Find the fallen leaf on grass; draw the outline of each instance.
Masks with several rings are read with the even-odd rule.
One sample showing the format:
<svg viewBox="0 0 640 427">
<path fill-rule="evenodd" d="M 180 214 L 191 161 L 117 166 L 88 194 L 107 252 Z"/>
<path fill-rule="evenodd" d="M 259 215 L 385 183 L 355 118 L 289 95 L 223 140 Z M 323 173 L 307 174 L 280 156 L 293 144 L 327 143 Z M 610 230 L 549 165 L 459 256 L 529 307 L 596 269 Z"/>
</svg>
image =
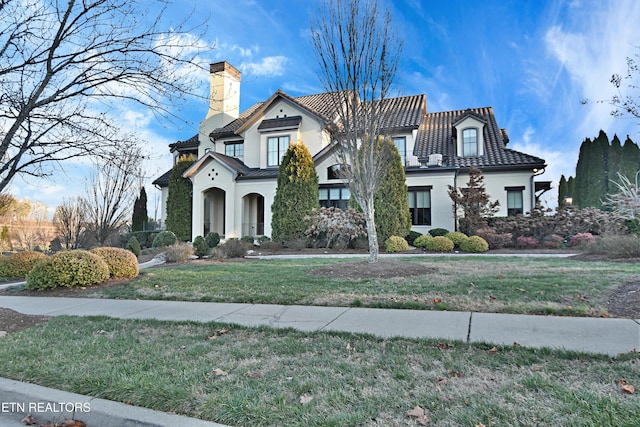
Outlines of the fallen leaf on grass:
<svg viewBox="0 0 640 427">
<path fill-rule="evenodd" d="M 491 295 L 489 296 L 490 300 L 495 300 L 498 298 L 492 295 Z"/>
<path fill-rule="evenodd" d="M 629 384 L 626 384 L 621 386 L 622 391 L 627 394 L 634 394 L 635 392 L 635 388 L 634 386 Z"/>
<path fill-rule="evenodd" d="M 451 347 L 452 347 L 452 345 L 445 343 L 439 343 L 438 342 L 437 347 L 442 350 L 447 349 Z"/>
<path fill-rule="evenodd" d="M 517 288 L 515 289 L 523 293 L 527 293 L 528 291 L 525 289 L 521 288 Z"/>
<path fill-rule="evenodd" d="M 416 422 L 421 425 L 428 425 L 429 421 L 430 421 L 425 412 L 420 406 L 417 406 L 407 412 L 407 416 L 411 417 L 416 419 Z"/>
<path fill-rule="evenodd" d="M 105 330 L 100 330 L 96 331 L 96 334 L 105 334 L 108 332 Z"/>
<path fill-rule="evenodd" d="M 218 338 L 219 336 L 227 334 L 230 331 L 226 329 L 222 329 L 217 331 L 212 334 L 214 335 L 208 336 L 208 340 L 213 340 Z"/>
<path fill-rule="evenodd" d="M 458 371 L 452 370 L 449 373 L 452 377 L 461 378 L 465 376 L 464 373 Z"/>
<path fill-rule="evenodd" d="M 247 377 L 255 379 L 261 378 L 262 376 L 261 372 L 257 371 L 253 371 L 255 372 L 247 372 L 246 375 Z"/>
<path fill-rule="evenodd" d="M 313 400 L 313 396 L 308 395 L 306 394 L 302 394 L 304 395 L 300 396 L 300 403 L 303 405 L 305 405 L 309 403 Z"/>
<path fill-rule="evenodd" d="M 227 372 L 218 368 L 214 368 L 216 369 L 213 369 L 212 373 L 217 376 L 227 376 L 228 374 Z"/>
<path fill-rule="evenodd" d="M 488 350 L 488 353 L 493 355 L 497 354 L 498 351 L 496 347 L 492 347 L 492 348 Z"/>
<path fill-rule="evenodd" d="M 434 304 L 438 304 L 442 302 L 442 299 L 440 298 L 434 298 L 433 301 Z"/>
<path fill-rule="evenodd" d="M 478 424 L 476 424 L 475 427 L 486 427 L 484 424 L 480 423 Z"/>
</svg>

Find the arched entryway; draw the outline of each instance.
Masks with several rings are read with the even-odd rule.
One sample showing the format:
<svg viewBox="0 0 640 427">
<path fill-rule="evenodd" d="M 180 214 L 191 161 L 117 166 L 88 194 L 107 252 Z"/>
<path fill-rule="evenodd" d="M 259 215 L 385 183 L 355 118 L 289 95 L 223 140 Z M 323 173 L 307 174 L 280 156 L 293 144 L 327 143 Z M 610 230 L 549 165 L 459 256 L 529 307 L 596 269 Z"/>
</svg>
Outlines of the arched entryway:
<svg viewBox="0 0 640 427">
<path fill-rule="evenodd" d="M 264 220 L 265 216 L 264 203 L 264 197 L 257 193 L 251 193 L 243 196 L 242 219 L 242 236 L 250 236 L 255 237 L 264 235 Z"/>
<path fill-rule="evenodd" d="M 210 232 L 215 232 L 222 236 L 224 236 L 226 232 L 225 215 L 225 191 L 218 188 L 211 188 L 203 192 L 204 205 L 203 226 L 203 236 L 206 236 Z"/>
</svg>

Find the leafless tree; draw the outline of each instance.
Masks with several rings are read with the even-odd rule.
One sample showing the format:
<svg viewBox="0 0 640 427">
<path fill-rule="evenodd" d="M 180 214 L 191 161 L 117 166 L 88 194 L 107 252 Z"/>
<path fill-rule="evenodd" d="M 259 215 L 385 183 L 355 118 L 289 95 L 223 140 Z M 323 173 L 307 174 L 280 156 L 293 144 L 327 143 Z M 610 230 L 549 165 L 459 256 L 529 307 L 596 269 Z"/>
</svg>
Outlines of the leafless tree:
<svg viewBox="0 0 640 427">
<path fill-rule="evenodd" d="M 86 222 L 86 218 L 85 205 L 82 198 L 78 197 L 73 199 L 63 199 L 62 203 L 56 207 L 53 218 L 54 224 L 59 235 L 62 239 L 66 249 L 74 249 L 78 248 Z"/>
<path fill-rule="evenodd" d="M 181 100 L 191 87 L 192 81 L 182 66 L 193 66 L 192 60 L 199 51 L 196 39 L 185 27 L 186 22 L 179 23 L 170 30 L 162 30 L 162 17 L 167 5 L 167 1 L 144 2 L 137 0 L 38 0 L 34 1 L 4 0 L 0 2 L 2 21 L 0 28 L 0 193 L 16 175 L 41 177 L 50 175 L 58 163 L 79 156 L 107 156 L 128 140 L 122 136 L 115 111 L 121 105 L 136 105 L 145 107 L 158 116 L 169 117 L 172 103 Z"/>
<path fill-rule="evenodd" d="M 92 174 L 87 189 L 87 194 L 84 198 L 83 209 L 87 218 L 87 229 L 93 235 L 100 246 L 104 245 L 119 229 L 125 225 L 130 216 L 136 194 L 134 190 L 135 185 L 142 174 L 141 161 L 144 157 L 136 145 L 123 148 L 109 159 L 102 160 L 97 166 L 97 170 Z"/>
<path fill-rule="evenodd" d="M 385 100 L 389 95 L 397 70 L 403 42 L 397 38 L 397 33 L 391 24 L 391 17 L 388 10 L 382 11 L 377 0 L 326 0 L 319 4 L 319 9 L 311 23 L 311 37 L 318 62 L 320 79 L 326 91 L 332 93 L 338 120 L 332 131 L 336 155 L 352 194 L 362 209 L 366 220 L 370 254 L 369 262 L 377 262 L 379 247 L 374 218 L 374 203 L 376 191 L 387 172 L 391 161 L 382 154 L 380 139 L 384 136 Z"/>
</svg>

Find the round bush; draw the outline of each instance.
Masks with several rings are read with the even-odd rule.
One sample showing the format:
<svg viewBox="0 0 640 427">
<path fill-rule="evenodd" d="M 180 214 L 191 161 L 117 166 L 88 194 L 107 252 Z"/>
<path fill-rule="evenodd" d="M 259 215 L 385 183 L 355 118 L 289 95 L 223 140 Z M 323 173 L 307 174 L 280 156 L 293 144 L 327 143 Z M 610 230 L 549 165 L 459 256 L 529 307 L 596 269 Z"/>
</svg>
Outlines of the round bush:
<svg viewBox="0 0 640 427">
<path fill-rule="evenodd" d="M 27 276 L 26 281 L 26 288 L 39 290 L 55 288 L 60 286 L 71 287 L 83 287 L 101 283 L 109 279 L 109 268 L 107 264 L 100 256 L 85 250 L 74 250 L 72 251 L 66 251 L 55 254 L 48 258 L 37 262 Z"/>
<path fill-rule="evenodd" d="M 429 234 L 433 237 L 442 236 L 446 235 L 449 231 L 447 229 L 441 228 L 435 228 L 430 230 L 429 229 Z"/>
<path fill-rule="evenodd" d="M 210 232 L 205 236 L 205 240 L 209 248 L 213 248 L 217 246 L 220 242 L 220 237 L 218 233 L 214 232 Z"/>
<path fill-rule="evenodd" d="M 409 233 L 405 238 L 410 246 L 413 246 L 416 239 L 422 235 L 418 232 L 412 230 Z"/>
<path fill-rule="evenodd" d="M 385 252 L 398 252 L 407 251 L 409 248 L 408 242 L 402 237 L 398 236 L 390 236 L 385 242 Z"/>
<path fill-rule="evenodd" d="M 7 257 L 0 258 L 0 277 L 22 278 L 27 276 L 29 272 L 37 262 L 49 258 L 41 252 L 31 251 L 21 252 L 15 253 Z"/>
<path fill-rule="evenodd" d="M 202 236 L 197 236 L 193 241 L 193 253 L 199 258 L 201 258 L 209 254 L 210 250 L 210 249 L 205 240 Z"/>
<path fill-rule="evenodd" d="M 451 252 L 454 248 L 454 243 L 449 239 L 443 236 L 437 236 L 430 240 L 425 248 L 430 251 L 441 252 Z"/>
<path fill-rule="evenodd" d="M 445 237 L 452 241 L 456 247 L 460 247 L 461 245 L 468 237 L 467 235 L 461 232 L 451 232 L 447 233 L 444 237 Z"/>
<path fill-rule="evenodd" d="M 166 263 L 171 263 L 186 262 L 193 254 L 193 247 L 187 243 L 181 242 L 177 242 L 170 246 L 166 247 L 164 254 Z"/>
<path fill-rule="evenodd" d="M 471 236 L 464 240 L 460 245 L 460 249 L 466 252 L 470 252 L 479 253 L 488 251 L 489 247 L 488 243 L 484 239 L 479 236 Z"/>
<path fill-rule="evenodd" d="M 177 242 L 177 237 L 173 232 L 169 231 L 162 231 L 156 235 L 153 241 L 152 246 L 154 248 L 171 246 Z"/>
<path fill-rule="evenodd" d="M 569 246 L 573 247 L 576 246 L 587 246 L 595 242 L 595 239 L 592 233 L 579 233 L 570 237 Z"/>
<path fill-rule="evenodd" d="M 423 235 L 418 237 L 414 240 L 413 245 L 416 247 L 422 248 L 426 248 L 429 243 L 433 238 L 434 237 L 428 234 L 427 235 Z"/>
<path fill-rule="evenodd" d="M 124 249 L 112 247 L 99 247 L 91 250 L 91 252 L 101 257 L 106 263 L 109 269 L 110 278 L 132 278 L 138 276 L 139 272 L 139 267 L 137 257 L 131 252 Z"/>
<path fill-rule="evenodd" d="M 140 243 L 136 237 L 132 236 L 129 240 L 127 244 L 125 249 L 131 252 L 137 257 L 139 257 L 141 253 L 141 247 Z"/>
</svg>

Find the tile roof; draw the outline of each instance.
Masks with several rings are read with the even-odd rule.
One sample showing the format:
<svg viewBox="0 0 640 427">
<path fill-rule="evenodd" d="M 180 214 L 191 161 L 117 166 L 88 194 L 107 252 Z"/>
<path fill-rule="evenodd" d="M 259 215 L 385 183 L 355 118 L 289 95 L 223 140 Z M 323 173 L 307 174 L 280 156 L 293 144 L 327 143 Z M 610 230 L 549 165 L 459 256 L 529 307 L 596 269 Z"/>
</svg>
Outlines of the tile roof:
<svg viewBox="0 0 640 427">
<path fill-rule="evenodd" d="M 255 104 L 240 114 L 238 118 L 223 127 L 214 130 L 209 134 L 214 138 L 219 138 L 231 136 L 236 136 L 235 131 L 238 129 L 248 121 L 256 111 L 257 111 L 263 106 L 264 102 L 260 102 Z"/>
<path fill-rule="evenodd" d="M 155 185 L 162 188 L 164 187 L 168 187 L 169 185 L 170 177 L 173 169 L 169 169 L 169 170 L 159 177 L 155 179 L 152 183 L 152 185 Z"/>
<path fill-rule="evenodd" d="M 426 112 L 426 94 L 417 95 L 385 99 L 382 101 L 383 123 L 383 129 L 390 131 L 407 128 L 418 128 L 421 122 L 423 116 Z"/>
<path fill-rule="evenodd" d="M 182 141 L 178 141 L 169 145 L 171 153 L 177 150 L 189 148 L 194 148 L 198 147 L 199 143 L 198 134 L 195 134 L 195 135 L 186 140 Z"/>
<path fill-rule="evenodd" d="M 513 150 L 504 148 L 509 139 L 505 140 L 506 132 L 498 128 L 493 111 L 491 107 L 431 113 L 426 114 L 418 130 L 417 138 L 414 153 L 421 161 L 426 161 L 430 154 L 443 154 L 443 166 L 467 168 L 473 166 L 481 168 L 502 167 L 541 167 L 546 163 L 543 159 Z M 453 125 L 470 114 L 481 119 L 486 123 L 484 130 L 485 156 L 468 157 L 455 156 L 455 142 L 453 136 Z"/>
</svg>

